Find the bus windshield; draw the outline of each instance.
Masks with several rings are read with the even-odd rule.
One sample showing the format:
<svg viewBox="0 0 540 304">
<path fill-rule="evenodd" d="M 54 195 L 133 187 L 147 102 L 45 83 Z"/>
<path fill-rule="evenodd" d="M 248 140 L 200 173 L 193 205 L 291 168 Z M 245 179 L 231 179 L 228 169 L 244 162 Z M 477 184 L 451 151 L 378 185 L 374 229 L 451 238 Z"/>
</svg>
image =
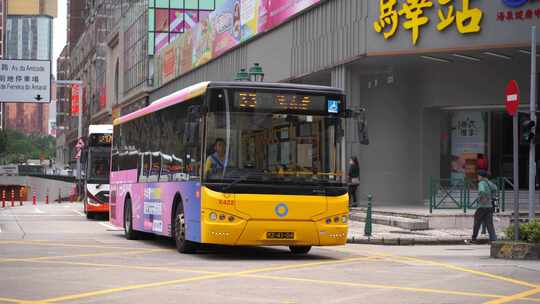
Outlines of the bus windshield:
<svg viewBox="0 0 540 304">
<path fill-rule="evenodd" d="M 345 183 L 342 161 L 342 143 L 344 119 L 337 116 L 297 114 L 278 114 L 266 111 L 234 112 L 219 112 L 209 113 L 207 120 L 207 157 L 204 168 L 204 174 L 206 182 L 223 183 L 232 183 L 243 182 L 248 183 L 332 185 L 341 186 Z"/>
<path fill-rule="evenodd" d="M 93 147 L 89 149 L 87 175 L 87 183 L 94 183 L 109 184 L 110 153 L 110 147 Z"/>
</svg>

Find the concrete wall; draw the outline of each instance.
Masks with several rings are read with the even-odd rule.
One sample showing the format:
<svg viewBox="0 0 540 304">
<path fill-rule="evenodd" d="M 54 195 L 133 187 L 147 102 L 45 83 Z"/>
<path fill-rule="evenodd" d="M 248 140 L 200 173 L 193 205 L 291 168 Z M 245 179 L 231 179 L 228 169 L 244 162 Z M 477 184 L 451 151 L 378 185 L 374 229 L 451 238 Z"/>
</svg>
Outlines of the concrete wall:
<svg viewBox="0 0 540 304">
<path fill-rule="evenodd" d="M 49 202 L 52 202 L 57 199 L 60 192 L 62 197 L 67 197 L 74 185 L 74 183 L 60 181 L 42 178 L 35 177 L 19 176 L 0 176 L 0 185 L 19 185 L 28 187 L 28 200 L 32 200 L 32 193 L 35 192 L 37 197 L 38 201 L 45 201 L 45 196 L 48 190 L 49 196 Z"/>
</svg>

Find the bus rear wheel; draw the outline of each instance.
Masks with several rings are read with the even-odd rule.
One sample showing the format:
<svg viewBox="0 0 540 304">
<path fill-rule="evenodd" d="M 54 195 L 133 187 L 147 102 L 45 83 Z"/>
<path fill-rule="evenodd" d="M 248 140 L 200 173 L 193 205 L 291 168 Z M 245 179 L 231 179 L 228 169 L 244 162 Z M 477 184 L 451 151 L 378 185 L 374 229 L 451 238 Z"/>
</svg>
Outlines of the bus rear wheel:
<svg viewBox="0 0 540 304">
<path fill-rule="evenodd" d="M 291 253 L 296 254 L 306 254 L 311 250 L 311 246 L 289 246 Z"/>
<path fill-rule="evenodd" d="M 194 253 L 197 248 L 196 244 L 186 239 L 186 231 L 185 218 L 183 210 L 183 205 L 179 204 L 175 211 L 174 222 L 174 227 L 173 236 L 177 250 L 178 252 L 183 253 Z"/>
<path fill-rule="evenodd" d="M 141 234 L 137 231 L 133 230 L 133 222 L 132 207 L 131 200 L 128 198 L 125 203 L 124 212 L 124 225 L 125 237 L 129 240 L 135 240 L 139 238 Z"/>
</svg>

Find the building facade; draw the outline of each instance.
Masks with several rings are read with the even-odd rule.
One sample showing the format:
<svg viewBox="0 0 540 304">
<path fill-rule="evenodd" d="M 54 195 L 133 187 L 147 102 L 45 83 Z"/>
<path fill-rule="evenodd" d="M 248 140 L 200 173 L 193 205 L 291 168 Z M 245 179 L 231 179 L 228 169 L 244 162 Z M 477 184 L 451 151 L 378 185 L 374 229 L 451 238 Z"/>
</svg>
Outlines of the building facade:
<svg viewBox="0 0 540 304">
<path fill-rule="evenodd" d="M 57 16 L 57 0 L 35 0 L 23 1 L 7 0 L 7 15 L 5 25 L 5 50 L 4 59 L 41 60 L 52 60 L 52 20 Z M 38 133 L 44 135 L 48 135 L 49 121 L 48 116 L 49 104 L 38 104 L 29 102 L 30 103 L 6 103 L 4 109 L 4 126 L 9 129 L 14 129 L 28 134 L 33 133 Z"/>
<path fill-rule="evenodd" d="M 504 110 L 504 89 L 509 80 L 515 79 L 521 87 L 522 104 L 528 103 L 530 96 L 530 54 L 531 26 L 540 24 L 540 2 L 522 0 L 519 6 L 506 0 L 485 0 L 421 1 L 419 6 L 403 1 L 313 0 L 294 4 L 290 1 L 248 1 L 253 14 L 240 8 L 240 27 L 253 30 L 240 32 L 240 38 L 223 48 L 223 42 L 216 44 L 215 37 L 206 38 L 203 34 L 209 30 L 200 25 L 154 54 L 155 71 L 152 76 L 157 88 L 149 96 L 150 102 L 196 82 L 212 80 L 231 80 L 239 69 L 248 67 L 257 62 L 263 67 L 268 81 L 329 85 L 344 88 L 352 108 L 366 107 L 369 121 L 370 146 L 360 146 L 352 134 L 348 134 L 348 156 L 358 156 L 360 163 L 360 197 L 365 198 L 368 193 L 373 194 L 378 204 L 406 205 L 423 205 L 428 195 L 430 179 L 461 179 L 474 176 L 477 170 L 485 167 L 495 176 L 511 177 L 512 159 L 511 120 Z M 528 146 L 520 142 L 520 176 L 526 181 Z M 230 0 L 216 9 L 233 11 L 235 4 L 244 2 Z M 227 30 L 227 24 L 212 21 L 212 14 L 206 26 Z M 288 4 L 290 13 L 283 12 L 283 6 Z M 269 22 L 271 27 L 261 29 L 261 25 Z M 218 14 L 214 20 L 224 21 Z"/>
</svg>

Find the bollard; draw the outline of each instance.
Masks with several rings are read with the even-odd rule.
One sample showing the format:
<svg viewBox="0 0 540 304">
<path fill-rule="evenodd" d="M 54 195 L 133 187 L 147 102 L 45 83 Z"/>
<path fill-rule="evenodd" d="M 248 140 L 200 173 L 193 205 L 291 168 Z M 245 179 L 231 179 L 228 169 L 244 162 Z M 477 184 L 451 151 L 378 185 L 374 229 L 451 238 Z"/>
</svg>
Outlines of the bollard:
<svg viewBox="0 0 540 304">
<path fill-rule="evenodd" d="M 5 190 L 2 190 L 2 208 L 5 208 L 6 206 L 6 195 Z"/>
<path fill-rule="evenodd" d="M 60 205 L 61 201 L 61 189 L 59 189 L 58 194 L 58 202 Z"/>
<path fill-rule="evenodd" d="M 23 189 L 25 188 L 20 188 L 19 196 L 19 200 L 20 206 L 23 206 L 23 199 L 22 201 L 23 195 Z"/>
<path fill-rule="evenodd" d="M 33 205 L 36 205 L 36 194 L 37 193 L 33 192 L 32 201 Z"/>
<path fill-rule="evenodd" d="M 372 234 L 372 196 L 370 193 L 368 196 L 368 208 L 367 208 L 365 224 L 364 235 L 370 237 Z"/>
<path fill-rule="evenodd" d="M 11 207 L 14 207 L 15 195 L 15 193 L 13 189 L 11 191 Z"/>
<path fill-rule="evenodd" d="M 47 188 L 45 199 L 45 204 L 49 204 L 49 191 Z"/>
</svg>

